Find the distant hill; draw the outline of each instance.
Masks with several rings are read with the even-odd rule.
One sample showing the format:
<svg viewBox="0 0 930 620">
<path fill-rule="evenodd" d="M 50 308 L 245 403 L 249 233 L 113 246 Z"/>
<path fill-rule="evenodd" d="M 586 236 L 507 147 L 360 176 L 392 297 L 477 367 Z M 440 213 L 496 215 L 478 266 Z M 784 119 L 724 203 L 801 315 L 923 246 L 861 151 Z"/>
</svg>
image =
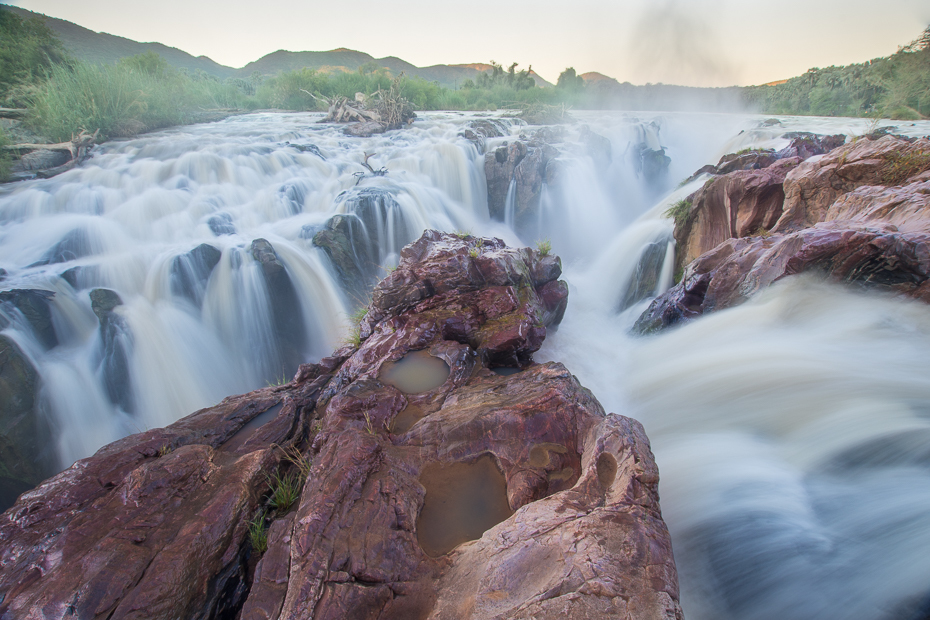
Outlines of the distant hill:
<svg viewBox="0 0 930 620">
<path fill-rule="evenodd" d="M 586 84 L 591 84 L 601 82 L 610 82 L 619 83 L 616 79 L 597 72 L 588 72 L 580 75 Z"/>
<path fill-rule="evenodd" d="M 181 50 L 158 43 L 141 43 L 126 38 L 104 33 L 98 33 L 68 21 L 33 12 L 17 7 L 2 5 L 4 9 L 12 12 L 24 18 L 38 17 L 44 20 L 46 24 L 76 58 L 93 63 L 112 64 L 121 58 L 138 54 L 151 50 L 159 54 L 173 66 L 190 70 L 201 70 L 223 79 L 236 75 L 236 69 L 219 64 L 205 56 L 195 57 Z"/>
<path fill-rule="evenodd" d="M 159 54 L 173 66 L 190 70 L 202 70 L 221 79 L 232 77 L 246 78 L 256 71 L 263 75 L 274 75 L 280 72 L 299 70 L 306 67 L 326 72 L 342 71 L 351 72 L 370 62 L 389 70 L 392 75 L 398 75 L 402 72 L 409 76 L 418 76 L 429 81 L 435 81 L 446 87 L 455 88 L 467 79 L 475 79 L 480 73 L 492 69 L 490 64 L 435 65 L 422 68 L 396 57 L 375 58 L 366 53 L 344 48 L 319 52 L 309 51 L 295 52 L 280 50 L 266 55 L 238 69 L 222 65 L 205 56 L 195 57 L 181 50 L 155 42 L 141 43 L 122 37 L 93 31 L 68 21 L 32 12 L 18 7 L 0 5 L 24 18 L 40 17 L 76 58 L 93 63 L 112 64 L 121 58 L 138 54 L 151 50 Z M 534 78 L 539 86 L 552 86 L 534 73 Z"/>
<path fill-rule="evenodd" d="M 474 79 L 483 72 L 492 69 L 490 64 L 435 65 L 422 68 L 396 57 L 375 58 L 367 53 L 343 48 L 329 51 L 317 52 L 312 51 L 294 52 L 279 50 L 250 63 L 238 71 L 239 77 L 247 77 L 256 71 L 264 75 L 273 75 L 283 71 L 299 70 L 305 67 L 326 72 L 341 71 L 351 72 L 370 62 L 389 70 L 392 75 L 398 75 L 402 72 L 411 77 L 417 76 L 429 81 L 435 81 L 446 87 L 454 88 L 467 79 Z"/>
</svg>

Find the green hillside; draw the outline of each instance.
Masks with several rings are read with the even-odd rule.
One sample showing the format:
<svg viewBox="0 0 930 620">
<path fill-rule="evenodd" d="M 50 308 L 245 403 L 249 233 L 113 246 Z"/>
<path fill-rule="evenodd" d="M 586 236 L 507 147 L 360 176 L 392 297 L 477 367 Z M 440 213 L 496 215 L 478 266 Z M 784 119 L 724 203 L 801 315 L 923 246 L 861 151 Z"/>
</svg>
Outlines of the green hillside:
<svg viewBox="0 0 930 620">
<path fill-rule="evenodd" d="M 236 75 L 235 69 L 217 63 L 205 56 L 195 57 L 181 50 L 158 43 L 142 43 L 105 33 L 98 33 L 68 21 L 33 12 L 13 6 L 3 5 L 3 8 L 25 19 L 36 17 L 42 18 L 47 26 L 58 38 L 66 49 L 77 59 L 100 64 L 114 64 L 118 59 L 153 51 L 167 60 L 169 64 L 176 68 L 192 71 L 201 70 L 222 79 Z"/>
</svg>

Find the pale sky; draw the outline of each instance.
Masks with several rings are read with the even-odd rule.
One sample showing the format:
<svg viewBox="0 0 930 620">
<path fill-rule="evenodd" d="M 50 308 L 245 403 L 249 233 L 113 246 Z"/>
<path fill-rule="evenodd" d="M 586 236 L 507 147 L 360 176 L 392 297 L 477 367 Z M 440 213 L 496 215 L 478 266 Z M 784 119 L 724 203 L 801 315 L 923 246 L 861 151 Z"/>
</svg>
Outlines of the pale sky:
<svg viewBox="0 0 930 620">
<path fill-rule="evenodd" d="M 370 53 L 373 57 L 397 56 L 418 66 L 496 61 L 505 65 L 515 61 L 553 82 L 568 65 L 580 73 L 594 71 L 636 84 L 661 82 L 699 86 L 717 86 L 758 84 L 799 75 L 810 68 L 855 63 L 890 54 L 917 37 L 930 22 L 930 3 L 926 0 L 780 0 L 776 2 L 730 0 L 474 0 L 452 9 L 452 4 L 421 0 L 372 1 L 294 0 L 166 0 L 139 2 L 132 0 L 4 0 L 22 8 L 75 22 L 87 28 L 145 42 L 156 41 L 237 68 L 278 49 L 321 51 L 344 47 Z"/>
</svg>

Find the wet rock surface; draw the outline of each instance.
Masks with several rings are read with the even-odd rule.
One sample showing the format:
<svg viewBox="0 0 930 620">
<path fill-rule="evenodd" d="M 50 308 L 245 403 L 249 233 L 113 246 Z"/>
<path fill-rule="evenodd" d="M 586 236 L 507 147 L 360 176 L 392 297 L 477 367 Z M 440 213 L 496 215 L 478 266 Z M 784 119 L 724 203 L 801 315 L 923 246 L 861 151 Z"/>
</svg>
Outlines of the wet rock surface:
<svg viewBox="0 0 930 620">
<path fill-rule="evenodd" d="M 561 151 L 567 138 L 577 141 L 578 150 L 583 154 L 591 157 L 600 170 L 605 170 L 611 161 L 611 145 L 609 140 L 593 132 L 585 125 L 572 134 L 560 127 L 543 127 L 529 134 L 523 133 L 514 142 L 506 143 L 485 154 L 485 171 L 487 183 L 489 212 L 492 218 L 505 222 L 510 215 L 517 230 L 525 229 L 538 215 L 543 187 L 557 183 Z M 512 214 L 506 213 L 508 200 L 513 200 Z"/>
<path fill-rule="evenodd" d="M 560 317 L 568 297 L 558 259 L 488 239 L 428 232 L 403 250 L 399 267 L 376 287 L 358 346 L 348 346 L 317 364 L 304 364 L 290 383 L 231 398 L 172 424 L 115 442 L 23 495 L 0 519 L 0 616 L 26 618 L 163 618 L 188 617 L 295 618 L 681 618 L 670 540 L 657 504 L 658 473 L 641 426 L 631 419 L 606 414 L 594 397 L 559 363 L 534 364 L 531 356 Z M 485 531 L 462 534 L 463 544 L 426 553 L 419 542 L 419 527 L 441 532 L 458 526 L 425 509 L 437 470 L 458 480 L 457 470 L 478 465 L 487 476 L 503 478 L 506 509 L 489 518 Z M 420 350 L 444 361 L 450 371 L 443 384 L 407 395 L 378 379 L 383 366 Z M 296 473 L 294 451 L 312 463 L 293 508 L 273 504 L 269 480 Z M 393 423 L 410 406 L 420 412 L 403 432 Z M 248 531 L 257 524 L 267 524 L 267 551 Z M 522 372 L 500 376 L 489 369 L 497 365 L 523 368 Z M 247 425 L 265 412 L 269 420 L 256 428 Z"/>
<path fill-rule="evenodd" d="M 636 333 L 649 333 L 713 311 L 738 305 L 774 282 L 791 275 L 806 273 L 920 299 L 930 303 L 930 178 L 930 140 L 914 140 L 885 135 L 875 140 L 861 139 L 802 162 L 796 157 L 782 158 L 764 169 L 736 171 L 711 180 L 693 196 L 690 211 L 675 227 L 679 268 L 683 267 L 681 282 L 653 301 L 633 328 Z M 810 147 L 810 137 L 800 135 L 790 146 L 798 152 Z M 840 136 L 828 136 L 813 143 L 819 148 L 839 141 Z"/>
<path fill-rule="evenodd" d="M 271 243 L 264 239 L 254 239 L 251 245 L 251 254 L 260 267 L 267 288 L 280 364 L 283 372 L 289 375 L 294 372 L 302 360 L 302 355 L 307 347 L 307 334 L 303 317 L 300 312 L 297 291 L 284 264 L 280 260 Z"/>
</svg>

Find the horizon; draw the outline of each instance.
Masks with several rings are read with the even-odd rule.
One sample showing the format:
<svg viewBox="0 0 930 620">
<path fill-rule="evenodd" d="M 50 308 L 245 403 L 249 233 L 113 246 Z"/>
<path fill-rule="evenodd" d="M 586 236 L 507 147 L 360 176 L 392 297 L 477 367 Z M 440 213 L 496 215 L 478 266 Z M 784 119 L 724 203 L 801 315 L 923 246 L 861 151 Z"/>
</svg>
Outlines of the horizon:
<svg viewBox="0 0 930 620">
<path fill-rule="evenodd" d="M 918 37 L 930 23 L 930 7 L 920 0 L 891 0 L 883 11 L 884 20 L 877 20 L 863 1 L 828 0 L 815 6 L 795 0 L 786 0 L 779 11 L 768 11 L 733 0 L 667 0 L 657 3 L 639 0 L 611 3 L 589 0 L 570 9 L 575 19 L 566 27 L 565 9 L 549 0 L 534 5 L 532 13 L 524 11 L 518 3 L 499 5 L 479 1 L 472 13 L 497 17 L 491 27 L 464 26 L 451 34 L 441 26 L 458 18 L 419 0 L 407 0 L 395 11 L 376 20 L 353 21 L 331 5 L 315 13 L 309 7 L 286 0 L 271 3 L 258 14 L 242 0 L 235 0 L 218 14 L 208 2 L 168 0 L 157 7 L 147 4 L 125 9 L 125 4 L 110 0 L 87 0 L 79 4 L 62 0 L 12 0 L 7 4 L 72 22 L 85 28 L 145 43 L 161 43 L 236 69 L 276 51 L 328 51 L 344 48 L 368 54 L 375 58 L 398 57 L 419 67 L 497 62 L 508 67 L 513 61 L 553 84 L 564 69 L 572 66 L 578 74 L 599 73 L 621 82 L 708 87 L 745 86 L 769 83 L 797 76 L 812 68 L 854 64 L 889 55 Z M 280 14 L 292 15 L 282 24 L 273 20 Z M 214 26 L 204 31 L 198 24 L 209 21 Z M 359 8 L 377 7 L 373 2 L 363 1 Z M 304 32 L 302 24 L 323 24 Z"/>
</svg>

